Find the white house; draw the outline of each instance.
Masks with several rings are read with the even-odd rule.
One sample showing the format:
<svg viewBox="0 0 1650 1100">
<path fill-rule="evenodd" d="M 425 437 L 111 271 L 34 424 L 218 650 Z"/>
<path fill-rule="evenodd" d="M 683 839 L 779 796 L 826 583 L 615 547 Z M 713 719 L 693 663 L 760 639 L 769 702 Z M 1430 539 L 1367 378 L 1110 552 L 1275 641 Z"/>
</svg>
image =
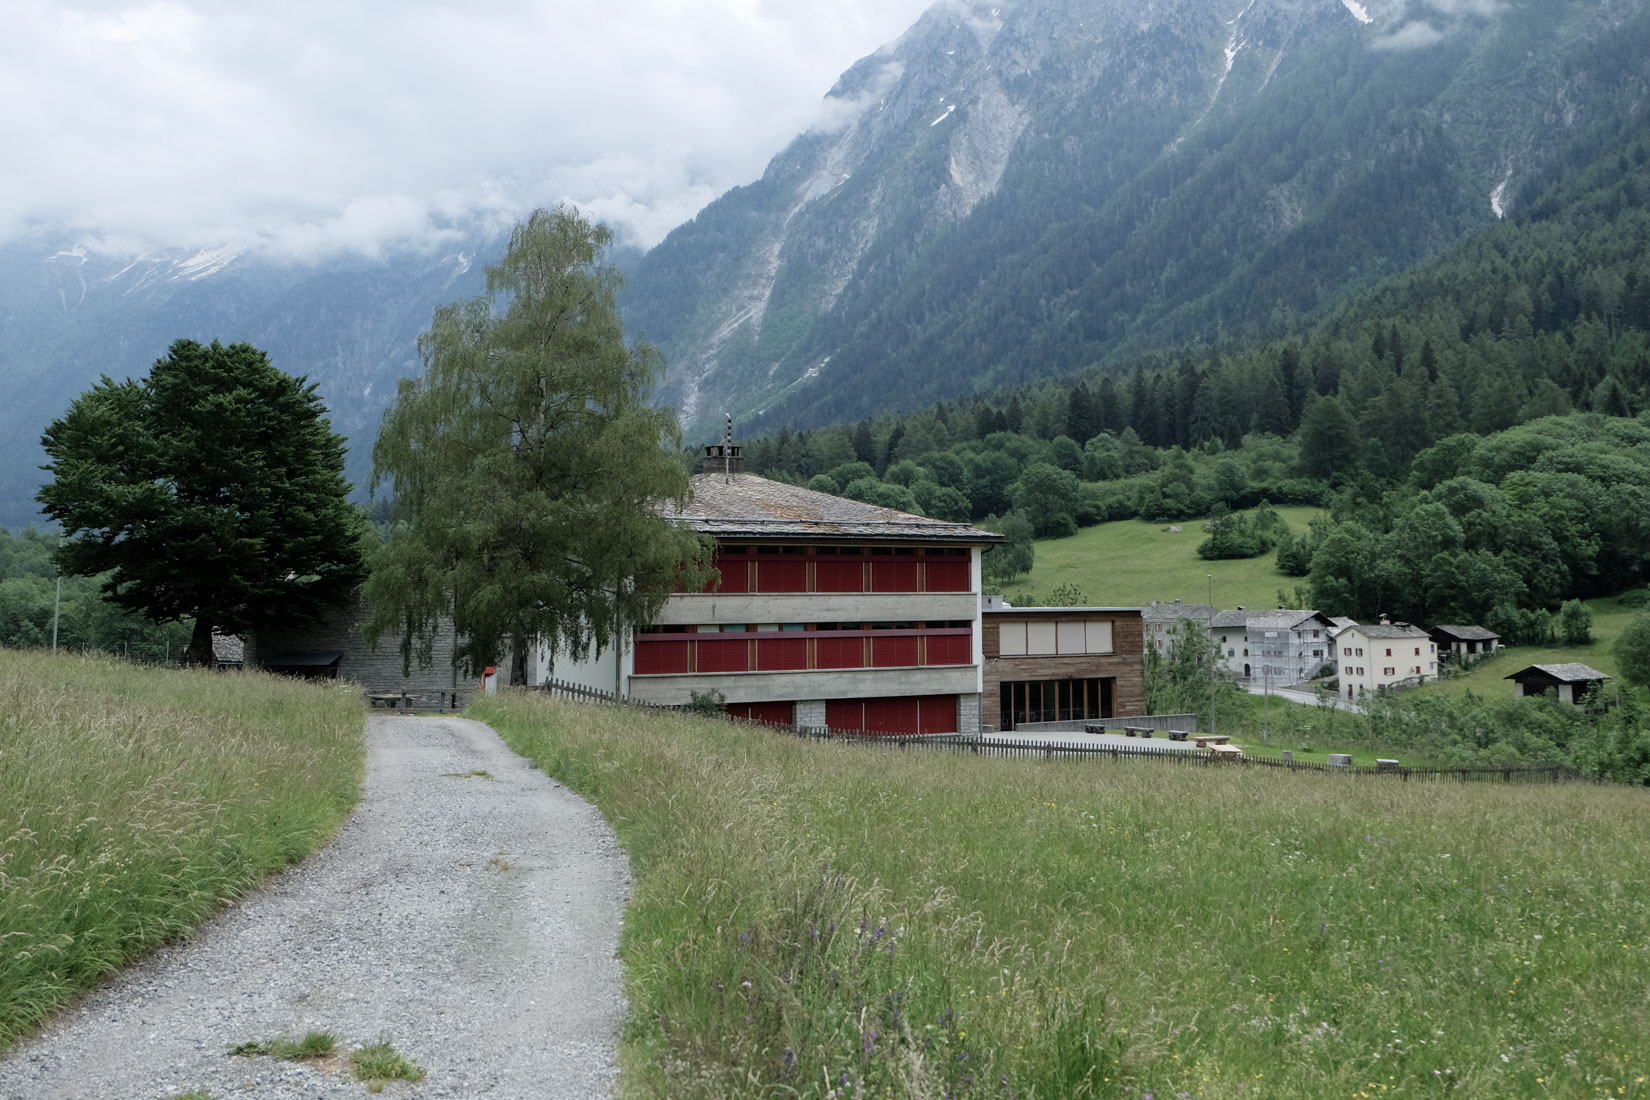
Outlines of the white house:
<svg viewBox="0 0 1650 1100">
<path fill-rule="evenodd" d="M 1356 625 L 1345 628 L 1335 639 L 1341 688 L 1348 699 L 1387 691 L 1395 685 L 1406 682 L 1420 683 L 1438 676 L 1437 645 L 1426 631 L 1406 623 L 1383 623 L 1376 625 Z"/>
<path fill-rule="evenodd" d="M 1330 618 L 1317 611 L 1280 609 L 1269 611 L 1240 610 L 1216 612 L 1210 634 L 1225 668 L 1234 676 L 1249 680 L 1269 681 L 1278 686 L 1303 682 L 1314 677 L 1325 664 L 1334 661 L 1332 635 L 1335 625 Z"/>
</svg>

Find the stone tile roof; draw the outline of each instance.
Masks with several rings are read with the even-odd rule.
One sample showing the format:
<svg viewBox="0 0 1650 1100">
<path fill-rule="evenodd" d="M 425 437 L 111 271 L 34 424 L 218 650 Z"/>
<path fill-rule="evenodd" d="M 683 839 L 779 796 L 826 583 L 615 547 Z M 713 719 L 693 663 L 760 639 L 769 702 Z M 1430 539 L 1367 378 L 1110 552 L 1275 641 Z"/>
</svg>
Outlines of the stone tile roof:
<svg viewBox="0 0 1650 1100">
<path fill-rule="evenodd" d="M 1418 638 L 1430 640 L 1430 636 L 1426 631 L 1407 623 L 1363 625 L 1350 628 L 1370 639 L 1403 639 Z"/>
<path fill-rule="evenodd" d="M 1347 628 L 1359 625 L 1356 620 L 1348 616 L 1329 617 L 1337 630 L 1343 630 Z"/>
<path fill-rule="evenodd" d="M 665 517 L 718 539 L 775 539 L 779 538 L 842 539 L 869 542 L 944 542 L 973 545 L 997 544 L 1006 541 L 1002 535 L 962 524 L 921 517 L 743 473 L 728 475 L 713 473 L 692 476 L 693 497 L 683 509 L 666 509 Z"/>
<path fill-rule="evenodd" d="M 1326 626 L 1330 620 L 1313 610 L 1301 610 L 1280 609 L 1271 611 L 1247 613 L 1248 629 L 1275 630 L 1295 630 L 1308 620 L 1321 619 Z"/>
<path fill-rule="evenodd" d="M 1247 630 L 1250 617 L 1249 611 L 1218 611 L 1213 617 L 1211 629 Z"/>
<path fill-rule="evenodd" d="M 215 661 L 220 664 L 244 664 L 244 640 L 241 636 L 225 634 L 213 631 L 212 640 Z"/>
<path fill-rule="evenodd" d="M 1201 623 L 1206 623 L 1215 612 L 1214 608 L 1208 605 L 1190 604 L 1178 602 L 1163 603 L 1156 602 L 1141 610 L 1146 623 L 1173 625 L 1184 619 L 1189 618 Z"/>
<path fill-rule="evenodd" d="M 1517 679 L 1533 671 L 1542 673 L 1562 682 L 1570 683 L 1609 680 L 1609 676 L 1582 663 L 1572 662 L 1567 663 L 1540 665 L 1533 665 L 1504 678 Z"/>
<path fill-rule="evenodd" d="M 1482 627 L 1469 625 L 1438 625 L 1431 628 L 1432 632 L 1444 634 L 1461 641 L 1474 641 L 1499 640 L 1499 635 Z"/>
</svg>

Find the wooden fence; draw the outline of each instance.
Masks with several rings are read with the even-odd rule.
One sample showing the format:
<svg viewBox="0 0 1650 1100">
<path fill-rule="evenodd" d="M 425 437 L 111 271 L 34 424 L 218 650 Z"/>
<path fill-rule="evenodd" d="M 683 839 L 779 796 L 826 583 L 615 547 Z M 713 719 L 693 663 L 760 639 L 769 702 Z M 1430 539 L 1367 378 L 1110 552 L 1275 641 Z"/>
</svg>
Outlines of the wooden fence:
<svg viewBox="0 0 1650 1100">
<path fill-rule="evenodd" d="M 1235 767 L 1411 781 L 1543 784 L 1599 781 L 1565 765 L 1471 766 L 1424 768 L 1400 766 L 1332 766 L 1258 755 L 1222 756 L 1208 750 L 1168 749 L 1143 745 L 1106 745 L 1024 740 L 995 736 L 988 738 L 960 734 L 896 735 L 780 725 L 727 717 L 734 724 L 785 733 L 812 741 L 852 744 L 891 750 L 912 750 L 1005 759 L 1037 760 L 1148 761 L 1186 766 Z M 656 713 L 686 713 L 686 708 L 643 703 L 579 685 L 550 680 L 541 689 L 555 697 L 583 703 L 628 706 Z"/>
</svg>

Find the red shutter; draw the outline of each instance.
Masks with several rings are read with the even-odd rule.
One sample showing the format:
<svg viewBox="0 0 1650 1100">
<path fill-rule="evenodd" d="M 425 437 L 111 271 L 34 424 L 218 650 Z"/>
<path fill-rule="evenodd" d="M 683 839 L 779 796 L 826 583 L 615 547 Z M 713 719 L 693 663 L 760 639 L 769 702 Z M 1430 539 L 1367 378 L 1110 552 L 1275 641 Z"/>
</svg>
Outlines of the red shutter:
<svg viewBox="0 0 1650 1100">
<path fill-rule="evenodd" d="M 927 639 L 926 665 L 932 666 L 943 665 L 966 665 L 972 663 L 972 639 L 971 634 L 931 635 Z"/>
<path fill-rule="evenodd" d="M 685 674 L 688 670 L 688 640 L 664 640 L 638 639 L 635 648 L 635 671 L 637 675 Z"/>
<path fill-rule="evenodd" d="M 918 566 L 916 561 L 883 561 L 879 560 L 872 563 L 872 591 L 879 593 L 909 593 L 918 591 Z"/>
<path fill-rule="evenodd" d="M 748 640 L 746 634 L 735 634 L 722 637 L 711 635 L 701 635 L 696 638 L 698 653 L 697 671 L 701 673 L 749 672 Z"/>
<path fill-rule="evenodd" d="M 926 696 L 919 699 L 920 709 L 919 732 L 925 734 L 958 733 L 957 706 L 957 696 Z"/>
<path fill-rule="evenodd" d="M 916 666 L 918 662 L 918 638 L 914 636 L 897 636 L 895 637 L 875 637 L 872 641 L 872 667 L 882 668 Z"/>
<path fill-rule="evenodd" d="M 857 636 L 849 637 L 834 637 L 829 634 L 821 634 L 817 636 L 816 649 L 817 655 L 816 666 L 821 669 L 864 668 L 863 647 L 863 639 Z"/>
<path fill-rule="evenodd" d="M 806 593 L 806 561 L 801 559 L 770 560 L 760 559 L 757 564 L 757 591 L 763 593 Z"/>
<path fill-rule="evenodd" d="M 819 592 L 842 593 L 858 593 L 864 591 L 862 562 L 856 559 L 836 560 L 821 558 L 816 560 L 816 587 Z"/>
<path fill-rule="evenodd" d="M 891 734 L 916 734 L 919 727 L 919 707 L 917 697 L 897 697 L 865 700 L 866 730 L 873 732 Z"/>
<path fill-rule="evenodd" d="M 864 729 L 864 706 L 861 700 L 827 700 L 826 705 L 826 723 L 831 730 L 856 731 Z"/>
<path fill-rule="evenodd" d="M 714 578 L 705 590 L 706 592 L 743 593 L 748 592 L 748 562 L 746 558 L 717 556 L 713 563 L 721 573 L 720 586 Z"/>
<path fill-rule="evenodd" d="M 929 592 L 966 592 L 970 590 L 970 561 L 926 561 L 925 590 Z"/>
<path fill-rule="evenodd" d="M 757 668 L 762 671 L 779 670 L 802 670 L 807 668 L 807 640 L 803 637 L 768 637 L 759 635 L 757 642 Z"/>
</svg>

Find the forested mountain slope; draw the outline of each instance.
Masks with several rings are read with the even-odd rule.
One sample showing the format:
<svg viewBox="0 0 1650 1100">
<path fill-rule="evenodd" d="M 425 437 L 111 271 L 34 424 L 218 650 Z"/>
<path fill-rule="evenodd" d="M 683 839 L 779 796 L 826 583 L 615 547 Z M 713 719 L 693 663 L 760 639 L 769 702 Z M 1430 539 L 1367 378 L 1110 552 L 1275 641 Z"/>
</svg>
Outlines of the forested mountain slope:
<svg viewBox="0 0 1650 1100">
<path fill-rule="evenodd" d="M 1498 4 L 1237 0 L 1074 3 L 1028 0 L 1007 6 L 940 3 L 897 43 L 853 67 L 830 95 L 843 114 L 840 129 L 800 136 L 756 183 L 725 195 L 636 264 L 625 301 L 627 322 L 664 346 L 673 368 L 660 399 L 677 403 L 690 423 L 730 409 L 758 428 L 851 418 L 1199 342 L 1236 341 L 1294 332 L 1357 292 L 1438 255 L 1536 200 L 1563 172 L 1592 161 L 1643 126 L 1650 75 L 1650 17 L 1642 0 L 1512 0 Z"/>
</svg>

